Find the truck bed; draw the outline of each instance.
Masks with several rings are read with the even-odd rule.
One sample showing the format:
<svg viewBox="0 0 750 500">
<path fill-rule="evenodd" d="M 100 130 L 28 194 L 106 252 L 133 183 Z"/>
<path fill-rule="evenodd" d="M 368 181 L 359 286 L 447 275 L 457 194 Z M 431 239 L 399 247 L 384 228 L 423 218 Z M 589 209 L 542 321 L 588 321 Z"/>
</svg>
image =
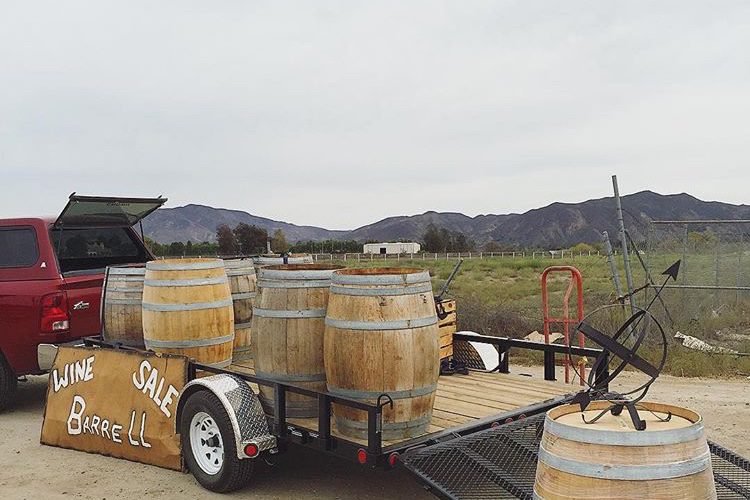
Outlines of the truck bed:
<svg viewBox="0 0 750 500">
<path fill-rule="evenodd" d="M 578 386 L 542 380 L 520 375 L 493 373 L 485 373 L 472 371 L 467 375 L 439 376 L 436 398 L 431 423 L 427 436 L 495 415 L 507 413 L 548 400 L 577 392 Z M 287 422 L 314 431 L 318 431 L 318 418 L 287 418 Z M 251 374 L 255 374 L 253 359 L 233 362 L 230 370 Z M 339 434 L 332 421 L 332 434 L 364 445 L 368 444 L 365 439 L 348 438 Z M 414 438 L 395 441 L 383 441 L 383 447 L 389 447 Z"/>
</svg>

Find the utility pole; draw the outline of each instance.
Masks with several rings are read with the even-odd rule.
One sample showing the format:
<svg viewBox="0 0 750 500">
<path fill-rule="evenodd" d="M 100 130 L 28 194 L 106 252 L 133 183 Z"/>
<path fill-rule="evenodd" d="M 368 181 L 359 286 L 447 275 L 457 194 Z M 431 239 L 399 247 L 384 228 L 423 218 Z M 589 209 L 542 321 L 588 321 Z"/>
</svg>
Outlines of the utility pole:
<svg viewBox="0 0 750 500">
<path fill-rule="evenodd" d="M 629 300 L 631 307 L 631 311 L 634 315 L 636 312 L 636 302 L 633 293 L 634 289 L 629 257 L 628 242 L 627 240 L 622 208 L 617 179 L 616 175 L 612 175 L 612 181 L 616 206 L 617 216 L 619 226 L 620 236 L 622 247 L 625 274 Z"/>
</svg>

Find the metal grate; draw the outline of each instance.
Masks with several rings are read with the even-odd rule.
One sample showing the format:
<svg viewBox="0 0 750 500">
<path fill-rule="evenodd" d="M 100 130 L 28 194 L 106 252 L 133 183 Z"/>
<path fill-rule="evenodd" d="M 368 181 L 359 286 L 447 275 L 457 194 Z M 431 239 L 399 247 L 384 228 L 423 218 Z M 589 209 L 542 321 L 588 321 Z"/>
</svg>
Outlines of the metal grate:
<svg viewBox="0 0 750 500">
<path fill-rule="evenodd" d="M 543 430 L 544 418 L 543 414 L 445 442 L 409 451 L 401 457 L 401 464 L 414 474 L 438 496 L 444 498 L 465 500 L 494 498 L 501 499 L 531 499 L 536 470 L 537 452 Z M 712 455 L 712 463 L 719 499 L 735 499 L 750 498 L 750 461 L 738 456 L 714 443 L 709 443 Z"/>
</svg>

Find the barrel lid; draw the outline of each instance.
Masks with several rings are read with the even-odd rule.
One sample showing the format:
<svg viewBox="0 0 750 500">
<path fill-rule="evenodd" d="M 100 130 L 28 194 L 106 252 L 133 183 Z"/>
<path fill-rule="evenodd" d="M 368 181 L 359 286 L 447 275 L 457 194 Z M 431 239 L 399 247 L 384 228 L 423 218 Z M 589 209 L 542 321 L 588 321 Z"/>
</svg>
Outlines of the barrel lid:
<svg viewBox="0 0 750 500">
<path fill-rule="evenodd" d="M 283 264 L 263 266 L 258 269 L 259 279 L 264 280 L 330 280 L 331 275 L 334 271 L 344 269 L 345 266 L 333 264 L 306 264 Z"/>
<path fill-rule="evenodd" d="M 703 435 L 702 418 L 697 413 L 685 408 L 661 403 L 647 402 L 636 403 L 640 418 L 646 422 L 646 430 L 636 431 L 625 409 L 619 416 L 608 412 L 595 422 L 586 424 L 585 419 L 590 422 L 604 410 L 612 405 L 609 401 L 597 401 L 592 403 L 582 412 L 579 405 L 575 404 L 564 405 L 554 408 L 548 412 L 545 422 L 545 431 L 562 438 L 583 442 L 618 445 L 657 445 L 691 441 Z"/>
<path fill-rule="evenodd" d="M 128 264 L 120 265 L 108 266 L 108 273 L 111 275 L 145 275 L 145 264 L 141 263 L 142 264 Z"/>
<path fill-rule="evenodd" d="M 633 426 L 632 420 L 625 411 L 616 416 L 611 414 L 611 412 L 607 413 L 594 423 L 588 424 L 583 421 L 584 417 L 588 422 L 596 417 L 601 411 L 588 409 L 582 412 L 580 411 L 560 416 L 556 421 L 569 426 L 581 428 L 594 428 L 598 430 L 605 430 L 621 432 L 638 432 Z M 689 419 L 673 414 L 668 421 L 664 421 L 669 415 L 665 412 L 652 412 L 645 410 L 639 410 L 639 417 L 648 424 L 645 432 L 651 432 L 659 430 L 689 427 L 693 422 Z"/>
<path fill-rule="evenodd" d="M 380 268 L 363 268 L 345 269 L 335 272 L 332 280 L 334 284 L 347 285 L 399 285 L 429 282 L 430 280 L 429 272 L 423 269 L 417 268 L 411 268 L 384 267 Z"/>
<path fill-rule="evenodd" d="M 220 259 L 204 258 L 186 258 L 184 259 L 166 259 L 150 261 L 146 264 L 146 269 L 149 270 L 169 271 L 188 270 L 194 270 L 224 268 L 224 261 Z"/>
</svg>

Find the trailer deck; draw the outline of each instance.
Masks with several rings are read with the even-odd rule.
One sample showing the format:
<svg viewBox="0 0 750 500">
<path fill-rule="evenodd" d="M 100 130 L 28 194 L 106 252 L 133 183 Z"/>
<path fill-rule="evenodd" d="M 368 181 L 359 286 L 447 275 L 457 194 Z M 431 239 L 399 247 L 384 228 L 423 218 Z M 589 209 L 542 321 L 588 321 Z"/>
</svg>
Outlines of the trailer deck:
<svg viewBox="0 0 750 500">
<path fill-rule="evenodd" d="M 576 386 L 520 375 L 500 373 L 485 373 L 473 371 L 466 375 L 439 376 L 435 402 L 431 424 L 427 436 L 492 416 L 515 411 L 545 401 L 564 397 L 579 390 Z M 310 431 L 318 432 L 318 418 L 288 418 L 287 422 Z M 253 359 L 248 359 L 232 363 L 230 370 L 251 375 L 255 374 Z M 367 440 L 342 436 L 337 430 L 334 421 L 332 425 L 331 434 L 367 446 Z M 397 445 L 407 439 L 399 441 L 383 441 L 384 448 Z M 257 384 L 250 384 L 257 393 Z"/>
</svg>

